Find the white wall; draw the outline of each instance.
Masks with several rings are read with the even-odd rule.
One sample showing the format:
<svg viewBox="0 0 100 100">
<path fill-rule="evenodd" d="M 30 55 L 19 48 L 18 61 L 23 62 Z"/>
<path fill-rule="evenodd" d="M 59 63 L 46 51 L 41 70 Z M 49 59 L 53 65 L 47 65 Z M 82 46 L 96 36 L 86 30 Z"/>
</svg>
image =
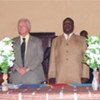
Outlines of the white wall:
<svg viewBox="0 0 100 100">
<path fill-rule="evenodd" d="M 100 23 L 100 0 L 0 0 L 0 39 L 1 39 L 6 36 L 13 37 L 17 36 L 17 23 L 18 19 L 22 17 L 29 18 L 31 22 L 32 26 L 32 32 L 56 32 L 56 35 L 58 35 L 62 34 L 62 25 L 63 19 L 65 19 L 67 17 L 71 17 L 74 19 L 75 23 L 75 28 L 74 32 L 78 35 L 80 31 L 84 29 L 88 31 L 89 33 L 90 34 L 95 35 L 99 35 L 100 26 L 99 21 Z"/>
</svg>

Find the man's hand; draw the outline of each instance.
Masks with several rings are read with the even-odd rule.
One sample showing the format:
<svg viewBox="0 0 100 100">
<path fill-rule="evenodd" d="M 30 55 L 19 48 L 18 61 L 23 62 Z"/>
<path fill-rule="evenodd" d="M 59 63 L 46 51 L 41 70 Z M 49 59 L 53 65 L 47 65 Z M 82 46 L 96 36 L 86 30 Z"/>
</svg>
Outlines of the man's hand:
<svg viewBox="0 0 100 100">
<path fill-rule="evenodd" d="M 81 78 L 81 83 L 86 83 L 88 80 L 88 78 Z"/>
<path fill-rule="evenodd" d="M 49 84 L 55 84 L 56 82 L 56 78 L 50 78 L 49 80 Z"/>
<path fill-rule="evenodd" d="M 29 71 L 29 68 L 23 67 L 18 67 L 16 70 L 22 75 L 23 75 Z"/>
</svg>

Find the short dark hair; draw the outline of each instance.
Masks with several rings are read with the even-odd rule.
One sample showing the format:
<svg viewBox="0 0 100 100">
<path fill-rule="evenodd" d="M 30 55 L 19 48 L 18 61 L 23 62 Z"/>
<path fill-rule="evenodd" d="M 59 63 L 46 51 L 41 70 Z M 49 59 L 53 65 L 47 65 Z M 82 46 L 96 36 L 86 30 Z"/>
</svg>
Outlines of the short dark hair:
<svg viewBox="0 0 100 100">
<path fill-rule="evenodd" d="M 80 36 L 83 36 L 87 38 L 88 36 L 88 32 L 85 30 L 83 30 L 80 32 Z"/>
<path fill-rule="evenodd" d="M 63 25 L 66 20 L 67 20 L 71 21 L 74 26 L 74 22 L 72 18 L 68 17 L 63 20 Z"/>
</svg>

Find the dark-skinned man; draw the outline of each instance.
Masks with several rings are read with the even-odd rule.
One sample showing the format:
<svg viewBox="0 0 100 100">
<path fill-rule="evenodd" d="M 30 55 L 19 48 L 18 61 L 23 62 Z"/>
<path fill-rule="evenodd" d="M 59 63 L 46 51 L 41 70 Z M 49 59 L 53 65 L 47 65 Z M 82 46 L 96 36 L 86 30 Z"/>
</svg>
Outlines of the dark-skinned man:
<svg viewBox="0 0 100 100">
<path fill-rule="evenodd" d="M 56 83 L 63 83 L 67 84 L 72 83 L 83 83 L 87 81 L 89 77 L 89 67 L 82 63 L 82 62 L 84 58 L 84 53 L 87 47 L 87 45 L 86 45 L 84 37 L 82 37 L 78 35 L 74 34 L 74 21 L 70 18 L 69 17 L 67 18 L 63 21 L 63 32 L 65 32 L 61 35 L 55 38 L 52 43 L 50 59 L 49 68 L 48 79 L 49 77 L 49 83 L 53 84 Z"/>
</svg>

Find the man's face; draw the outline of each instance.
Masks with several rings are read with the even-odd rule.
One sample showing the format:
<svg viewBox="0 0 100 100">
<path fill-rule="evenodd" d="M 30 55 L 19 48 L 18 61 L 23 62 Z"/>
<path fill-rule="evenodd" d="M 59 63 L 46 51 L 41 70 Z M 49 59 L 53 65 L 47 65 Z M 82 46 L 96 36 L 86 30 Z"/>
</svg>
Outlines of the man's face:
<svg viewBox="0 0 100 100">
<path fill-rule="evenodd" d="M 24 21 L 20 21 L 18 24 L 18 31 L 20 35 L 24 36 L 28 34 L 29 33 L 29 29 L 27 23 Z"/>
<path fill-rule="evenodd" d="M 73 32 L 74 28 L 74 24 L 72 20 L 68 19 L 66 19 L 63 23 L 63 29 L 64 33 L 68 34 L 68 35 Z"/>
</svg>

